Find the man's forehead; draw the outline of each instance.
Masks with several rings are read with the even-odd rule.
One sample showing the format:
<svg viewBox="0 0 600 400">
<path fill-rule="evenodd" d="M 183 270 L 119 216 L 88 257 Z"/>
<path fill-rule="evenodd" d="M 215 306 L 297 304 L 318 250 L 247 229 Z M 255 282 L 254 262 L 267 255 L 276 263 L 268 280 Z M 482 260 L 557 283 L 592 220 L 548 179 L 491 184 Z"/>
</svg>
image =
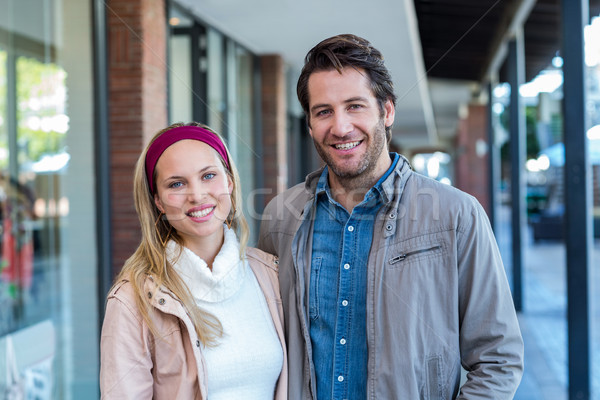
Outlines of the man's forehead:
<svg viewBox="0 0 600 400">
<path fill-rule="evenodd" d="M 375 97 L 368 78 L 365 74 L 355 70 L 350 70 L 344 71 L 341 75 L 336 69 L 315 72 L 311 74 L 308 80 L 308 87 L 309 103 L 316 101 L 323 101 L 322 97 L 329 98 L 327 97 L 335 98 L 336 101 L 340 101 L 340 96 L 342 97 L 341 101 L 360 100 L 358 99 L 368 100 Z M 313 99 L 318 96 L 319 100 Z"/>
</svg>

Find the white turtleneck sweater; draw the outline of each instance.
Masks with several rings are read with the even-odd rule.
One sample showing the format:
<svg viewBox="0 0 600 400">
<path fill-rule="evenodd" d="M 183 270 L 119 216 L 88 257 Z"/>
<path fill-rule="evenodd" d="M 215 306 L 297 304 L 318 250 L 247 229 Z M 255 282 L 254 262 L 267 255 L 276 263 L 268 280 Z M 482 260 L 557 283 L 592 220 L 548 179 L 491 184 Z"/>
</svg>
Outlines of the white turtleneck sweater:
<svg viewBox="0 0 600 400">
<path fill-rule="evenodd" d="M 223 326 L 224 334 L 216 347 L 204 347 L 202 351 L 207 364 L 208 378 L 208 400 L 233 399 L 272 399 L 277 381 L 283 365 L 283 351 L 262 291 L 253 273 L 246 260 L 239 260 L 239 243 L 234 231 L 224 227 L 225 235 L 224 244 L 215 259 L 211 271 L 204 260 L 187 248 L 183 247 L 180 257 L 173 265 L 190 289 L 198 306 L 217 317 Z M 179 246 L 171 240 L 166 247 L 169 258 L 172 262 L 179 252 Z"/>
</svg>

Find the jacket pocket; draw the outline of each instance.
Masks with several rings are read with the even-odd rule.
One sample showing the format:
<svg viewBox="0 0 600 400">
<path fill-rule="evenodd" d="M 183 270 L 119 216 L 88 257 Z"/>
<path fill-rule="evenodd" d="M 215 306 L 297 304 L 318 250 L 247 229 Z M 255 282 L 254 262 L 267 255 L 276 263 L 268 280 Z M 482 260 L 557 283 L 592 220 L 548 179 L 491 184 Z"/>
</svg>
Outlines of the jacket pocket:
<svg viewBox="0 0 600 400">
<path fill-rule="evenodd" d="M 421 259 L 436 255 L 441 253 L 442 249 L 442 244 L 434 244 L 432 243 L 402 250 L 392 253 L 392 255 L 387 262 L 390 267 L 400 267 L 405 264 Z"/>
<path fill-rule="evenodd" d="M 426 391 L 427 389 L 426 398 L 428 400 L 444 400 L 443 375 L 443 368 L 442 357 L 439 355 L 428 357 L 427 362 L 427 374 Z"/>
<path fill-rule="evenodd" d="M 322 261 L 322 257 L 317 257 L 312 260 L 310 275 L 309 298 L 309 315 L 311 320 L 316 320 L 319 316 L 319 293 L 318 289 L 319 285 L 319 278 Z"/>
</svg>

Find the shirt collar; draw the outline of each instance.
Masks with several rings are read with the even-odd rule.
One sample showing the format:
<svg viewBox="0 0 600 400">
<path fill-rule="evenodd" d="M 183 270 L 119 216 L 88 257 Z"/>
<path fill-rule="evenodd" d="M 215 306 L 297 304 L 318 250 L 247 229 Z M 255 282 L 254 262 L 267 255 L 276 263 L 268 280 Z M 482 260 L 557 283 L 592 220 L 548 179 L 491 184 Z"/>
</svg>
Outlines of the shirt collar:
<svg viewBox="0 0 600 400">
<path fill-rule="evenodd" d="M 315 192 L 317 196 L 324 192 L 326 192 L 329 194 L 328 173 L 328 168 L 326 165 L 323 170 L 318 179 L 316 190 L 316 192 Z"/>
<path fill-rule="evenodd" d="M 373 189 L 377 190 L 382 199 L 384 203 L 388 203 L 393 197 L 394 183 L 394 174 L 393 173 L 397 168 L 399 161 L 401 158 L 398 153 L 390 152 L 389 154 L 392 161 L 391 165 L 386 172 L 379 180 L 375 185 Z"/>
</svg>

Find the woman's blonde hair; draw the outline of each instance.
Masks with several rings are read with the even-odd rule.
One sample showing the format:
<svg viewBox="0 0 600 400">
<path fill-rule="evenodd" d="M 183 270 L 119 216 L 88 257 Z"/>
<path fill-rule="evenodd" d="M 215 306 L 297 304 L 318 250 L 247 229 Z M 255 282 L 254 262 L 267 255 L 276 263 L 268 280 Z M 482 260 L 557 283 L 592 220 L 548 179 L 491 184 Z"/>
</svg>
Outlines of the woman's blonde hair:
<svg viewBox="0 0 600 400">
<path fill-rule="evenodd" d="M 159 336 L 150 315 L 152 308 L 149 294 L 144 292 L 144 281 L 151 276 L 158 288 L 162 286 L 172 292 L 184 305 L 192 321 L 200 341 L 206 346 L 215 345 L 218 338 L 222 336 L 222 326 L 217 318 L 198 307 L 184 280 L 180 277 L 167 259 L 164 244 L 170 239 L 182 246 L 183 240 L 156 206 L 153 194 L 149 188 L 145 165 L 146 155 L 152 142 L 164 133 L 174 128 L 182 126 L 199 126 L 213 133 L 225 144 L 221 136 L 205 125 L 193 122 L 187 124 L 175 123 L 157 133 L 146 147 L 137 161 L 134 178 L 134 197 L 135 207 L 140 221 L 142 237 L 140 245 L 126 262 L 115 280 L 115 285 L 122 280 L 129 280 L 133 286 L 137 305 L 145 321 L 154 335 Z M 233 188 L 231 195 L 232 208 L 225 222 L 238 234 L 240 244 L 240 258 L 243 258 L 249 235 L 248 224 L 241 210 L 242 198 L 238 172 L 229 152 L 225 145 L 230 168 L 219 154 L 224 168 L 232 182 Z M 155 176 L 151 176 L 153 186 L 156 187 Z"/>
</svg>

